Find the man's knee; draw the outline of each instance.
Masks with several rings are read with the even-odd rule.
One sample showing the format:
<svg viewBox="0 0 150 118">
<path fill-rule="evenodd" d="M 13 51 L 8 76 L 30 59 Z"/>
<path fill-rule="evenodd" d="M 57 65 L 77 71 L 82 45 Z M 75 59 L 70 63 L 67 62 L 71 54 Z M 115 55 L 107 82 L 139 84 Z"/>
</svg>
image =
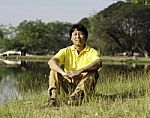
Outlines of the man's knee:
<svg viewBox="0 0 150 118">
<path fill-rule="evenodd" d="M 99 75 L 98 71 L 96 71 L 92 72 L 87 73 L 87 75 L 85 76 L 95 79 L 97 82 L 98 77 L 99 79 Z"/>
</svg>

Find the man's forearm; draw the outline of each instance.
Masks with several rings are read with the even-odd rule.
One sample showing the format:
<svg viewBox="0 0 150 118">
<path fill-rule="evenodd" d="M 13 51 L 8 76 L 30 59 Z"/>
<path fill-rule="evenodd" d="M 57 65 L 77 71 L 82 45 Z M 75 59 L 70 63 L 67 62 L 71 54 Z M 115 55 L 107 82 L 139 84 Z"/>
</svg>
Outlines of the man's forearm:
<svg viewBox="0 0 150 118">
<path fill-rule="evenodd" d="M 97 60 L 95 61 L 89 65 L 80 69 L 81 73 L 84 72 L 88 72 L 97 71 L 102 65 L 102 64 L 101 60 Z"/>
<path fill-rule="evenodd" d="M 51 58 L 53 59 L 50 59 L 48 63 L 50 68 L 51 69 L 61 74 L 63 71 L 58 65 L 58 60 Z"/>
</svg>

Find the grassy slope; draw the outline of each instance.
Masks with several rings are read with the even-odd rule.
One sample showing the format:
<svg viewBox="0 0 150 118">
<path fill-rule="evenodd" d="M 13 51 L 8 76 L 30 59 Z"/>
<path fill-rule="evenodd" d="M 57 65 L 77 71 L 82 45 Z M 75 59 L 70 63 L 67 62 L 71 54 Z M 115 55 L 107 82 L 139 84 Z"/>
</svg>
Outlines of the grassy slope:
<svg viewBox="0 0 150 118">
<path fill-rule="evenodd" d="M 110 100 L 105 100 L 101 99 L 93 100 L 80 106 L 68 106 L 64 105 L 61 107 L 52 107 L 41 109 L 43 108 L 39 108 L 39 104 L 42 103 L 44 98 L 42 97 L 38 97 L 24 101 L 17 101 L 4 106 L 0 107 L 0 117 L 20 118 L 51 118 L 49 117 L 56 118 L 111 118 L 109 117 L 114 118 L 145 118 L 150 116 L 150 108 L 149 110 L 150 102 L 150 96 L 144 96 L 146 97 L 142 97 L 134 99 L 130 99 L 122 100 L 119 98 L 114 101 Z"/>
<path fill-rule="evenodd" d="M 123 76 L 119 77 L 113 82 L 99 83 L 96 89 L 97 92 L 89 102 L 86 102 L 79 106 L 68 106 L 64 103 L 60 103 L 60 107 L 57 107 L 39 108 L 45 103 L 48 96 L 45 94 L 46 88 L 44 89 L 43 87 L 43 92 L 35 93 L 31 93 L 33 97 L 28 97 L 28 99 L 18 100 L 5 104 L 0 106 L 0 117 L 25 118 L 38 118 L 51 118 L 49 117 L 56 118 L 109 118 L 141 118 L 145 118 L 150 116 L 150 83 L 149 76 L 150 78 L 150 73 L 146 73 L 140 80 L 133 79 L 132 81 L 130 78 L 131 76 L 128 77 L 127 80 L 124 80 Z M 62 99 L 60 95 L 59 100 L 61 100 Z"/>
</svg>

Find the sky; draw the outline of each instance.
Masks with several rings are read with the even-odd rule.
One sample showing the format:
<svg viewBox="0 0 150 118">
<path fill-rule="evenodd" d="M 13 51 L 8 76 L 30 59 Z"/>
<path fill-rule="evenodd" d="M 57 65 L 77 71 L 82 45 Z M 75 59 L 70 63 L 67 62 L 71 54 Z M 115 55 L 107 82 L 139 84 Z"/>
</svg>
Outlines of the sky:
<svg viewBox="0 0 150 118">
<path fill-rule="evenodd" d="M 14 26 L 18 25 L 25 20 L 32 21 L 40 20 L 46 23 L 48 22 L 52 22 L 56 21 L 65 22 L 75 23 L 79 22 L 82 18 L 88 17 L 95 14 L 100 11 L 112 4 L 120 0 L 0 0 L 0 24 L 7 25 L 14 25 Z"/>
</svg>

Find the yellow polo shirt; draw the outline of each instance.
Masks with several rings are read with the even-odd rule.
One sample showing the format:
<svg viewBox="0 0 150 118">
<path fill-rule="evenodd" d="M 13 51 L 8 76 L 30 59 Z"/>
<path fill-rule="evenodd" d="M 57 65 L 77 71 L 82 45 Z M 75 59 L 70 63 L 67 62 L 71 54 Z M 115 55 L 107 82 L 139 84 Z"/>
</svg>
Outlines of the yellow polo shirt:
<svg viewBox="0 0 150 118">
<path fill-rule="evenodd" d="M 62 65 L 64 65 L 64 69 L 65 71 L 76 70 L 84 67 L 89 65 L 90 64 L 94 61 L 98 59 L 100 59 L 100 55 L 99 55 L 98 51 L 93 48 L 86 46 L 83 51 L 79 54 L 78 55 L 76 48 L 75 50 L 74 45 L 67 47 L 60 50 L 54 57 L 58 58 L 60 61 L 60 65 L 64 64 Z"/>
</svg>

